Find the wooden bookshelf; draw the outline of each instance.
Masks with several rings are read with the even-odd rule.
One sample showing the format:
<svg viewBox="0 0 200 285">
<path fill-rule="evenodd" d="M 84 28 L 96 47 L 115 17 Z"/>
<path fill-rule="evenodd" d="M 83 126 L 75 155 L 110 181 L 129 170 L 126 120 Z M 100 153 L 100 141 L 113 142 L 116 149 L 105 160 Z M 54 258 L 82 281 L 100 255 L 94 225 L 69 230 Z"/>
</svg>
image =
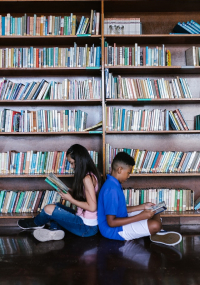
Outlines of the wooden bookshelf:
<svg viewBox="0 0 200 285">
<path fill-rule="evenodd" d="M 169 35 L 178 21 L 187 21 L 192 19 L 200 23 L 200 1 L 195 0 L 187 1 L 170 0 L 165 3 L 155 0 L 120 1 L 116 0 L 96 0 L 80 1 L 72 0 L 67 1 L 61 0 L 37 1 L 29 0 L 0 0 L 1 15 L 9 13 L 18 16 L 27 13 L 27 15 L 68 15 L 72 12 L 77 15 L 78 19 L 83 15 L 90 17 L 90 10 L 94 9 L 101 13 L 101 22 L 100 35 L 88 37 L 66 36 L 0 36 L 0 47 L 51 46 L 71 47 L 75 41 L 80 46 L 87 44 L 101 45 L 102 57 L 101 68 L 96 69 L 86 68 L 0 68 L 0 76 L 15 80 L 25 80 L 34 78 L 56 80 L 71 77 L 80 79 L 94 77 L 102 80 L 102 100 L 35 100 L 14 101 L 10 100 L 0 101 L 0 108 L 11 108 L 17 110 L 24 108 L 33 110 L 40 109 L 42 105 L 46 108 L 54 108 L 55 106 L 59 109 L 70 106 L 74 108 L 79 106 L 88 112 L 88 127 L 103 120 L 102 134 L 85 132 L 13 133 L 0 133 L 1 138 L 0 147 L 2 152 L 10 150 L 25 151 L 32 149 L 39 151 L 65 150 L 74 143 L 80 143 L 90 150 L 95 150 L 99 152 L 99 168 L 105 179 L 105 167 L 106 163 L 105 144 L 108 143 L 113 147 L 148 149 L 153 151 L 162 150 L 189 151 L 193 150 L 200 151 L 199 136 L 200 131 L 193 130 L 194 126 L 190 114 L 198 114 L 200 103 L 199 83 L 200 79 L 200 67 L 185 66 L 184 52 L 192 45 L 200 46 L 200 35 Z M 190 123 L 190 131 L 152 131 L 122 132 L 106 131 L 105 106 L 131 106 L 131 108 L 152 107 L 168 108 L 172 109 L 183 108 L 188 115 L 188 119 Z M 193 99 L 157 99 L 145 100 L 105 99 L 104 92 L 104 69 L 108 67 L 110 72 L 115 76 L 121 75 L 132 78 L 172 78 L 181 75 L 185 78 L 189 78 Z M 172 66 L 168 67 L 125 66 L 104 66 L 104 44 L 105 40 L 111 45 L 115 43 L 119 46 L 130 46 L 135 44 L 153 46 L 164 44 L 172 51 Z M 140 173 L 132 174 L 130 179 L 125 183 L 126 187 L 141 187 L 191 188 L 195 193 L 195 198 L 200 197 L 200 173 Z M 143 30 L 143 35 L 104 35 L 103 19 L 112 17 L 132 17 L 141 19 Z M 17 184 L 17 190 L 45 189 L 46 185 L 44 181 L 45 175 L 26 175 L 0 175 L 2 189 L 15 189 Z M 198 217 L 198 213 L 194 211 L 186 212 L 166 212 L 162 214 L 163 218 L 171 219 L 185 217 Z M 4 219 L 8 220 L 33 217 L 34 213 L 23 213 L 21 214 L 0 214 L 1 226 Z M 73 175 L 69 174 L 57 175 L 66 182 L 71 181 Z M 35 2 L 41 4 L 35 6 Z"/>
</svg>

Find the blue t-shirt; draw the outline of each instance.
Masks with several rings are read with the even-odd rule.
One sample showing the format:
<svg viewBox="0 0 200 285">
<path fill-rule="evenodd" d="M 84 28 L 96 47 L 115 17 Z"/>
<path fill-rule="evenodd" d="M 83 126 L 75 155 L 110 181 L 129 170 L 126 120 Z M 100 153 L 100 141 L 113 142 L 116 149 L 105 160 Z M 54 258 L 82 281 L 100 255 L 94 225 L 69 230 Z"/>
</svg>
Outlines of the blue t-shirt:
<svg viewBox="0 0 200 285">
<path fill-rule="evenodd" d="M 125 199 L 124 193 L 120 183 L 117 179 L 110 175 L 107 175 L 107 179 L 103 185 L 100 191 L 98 199 L 98 221 L 99 229 L 102 235 L 107 238 L 111 239 L 120 240 L 125 240 L 117 233 L 121 231 L 122 231 L 122 226 L 116 227 L 110 227 L 107 223 L 106 216 L 109 215 L 114 215 L 119 218 L 121 218 L 128 217 Z"/>
</svg>

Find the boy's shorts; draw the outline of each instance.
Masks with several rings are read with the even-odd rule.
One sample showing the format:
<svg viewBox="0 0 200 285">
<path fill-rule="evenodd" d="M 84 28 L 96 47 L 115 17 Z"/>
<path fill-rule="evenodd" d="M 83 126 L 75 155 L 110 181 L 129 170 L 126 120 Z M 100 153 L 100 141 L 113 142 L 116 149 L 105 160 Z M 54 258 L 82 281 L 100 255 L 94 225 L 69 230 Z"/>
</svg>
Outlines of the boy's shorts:
<svg viewBox="0 0 200 285">
<path fill-rule="evenodd" d="M 150 236 L 150 234 L 148 226 L 148 220 L 146 219 L 147 220 L 143 220 L 131 223 L 124 226 L 122 226 L 123 231 L 117 233 L 125 240 L 129 240 L 136 239 L 146 236 Z M 133 211 L 135 212 L 128 213 L 128 217 L 137 215 L 143 211 Z"/>
</svg>

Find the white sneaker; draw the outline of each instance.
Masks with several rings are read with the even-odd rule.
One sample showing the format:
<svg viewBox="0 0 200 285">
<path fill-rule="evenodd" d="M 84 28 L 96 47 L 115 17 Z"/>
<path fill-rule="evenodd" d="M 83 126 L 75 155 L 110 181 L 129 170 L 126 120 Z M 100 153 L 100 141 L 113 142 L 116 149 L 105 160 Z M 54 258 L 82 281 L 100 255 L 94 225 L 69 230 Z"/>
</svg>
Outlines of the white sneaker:
<svg viewBox="0 0 200 285">
<path fill-rule="evenodd" d="M 65 234 L 65 232 L 61 230 L 56 230 L 52 231 L 47 229 L 38 229 L 33 232 L 33 236 L 39 241 L 43 242 L 53 240 L 60 240 L 64 238 Z"/>
<path fill-rule="evenodd" d="M 152 235 L 151 234 L 150 239 L 152 242 L 164 244 L 169 246 L 173 246 L 181 242 L 182 240 L 182 235 L 180 233 L 171 231 L 161 231 L 154 235 Z"/>
</svg>

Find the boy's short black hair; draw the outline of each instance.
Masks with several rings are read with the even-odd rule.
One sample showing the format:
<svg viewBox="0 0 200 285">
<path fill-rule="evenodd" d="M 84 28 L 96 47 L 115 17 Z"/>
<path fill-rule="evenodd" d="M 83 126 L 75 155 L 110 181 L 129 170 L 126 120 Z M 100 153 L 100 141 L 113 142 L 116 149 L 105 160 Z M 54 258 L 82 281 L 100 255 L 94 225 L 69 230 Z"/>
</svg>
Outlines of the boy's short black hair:
<svg viewBox="0 0 200 285">
<path fill-rule="evenodd" d="M 117 165 L 122 164 L 124 164 L 128 166 L 134 166 L 135 164 L 134 158 L 130 156 L 130 155 L 125 152 L 118 152 L 118 153 L 113 160 L 112 165 L 112 169 L 115 169 Z"/>
</svg>

